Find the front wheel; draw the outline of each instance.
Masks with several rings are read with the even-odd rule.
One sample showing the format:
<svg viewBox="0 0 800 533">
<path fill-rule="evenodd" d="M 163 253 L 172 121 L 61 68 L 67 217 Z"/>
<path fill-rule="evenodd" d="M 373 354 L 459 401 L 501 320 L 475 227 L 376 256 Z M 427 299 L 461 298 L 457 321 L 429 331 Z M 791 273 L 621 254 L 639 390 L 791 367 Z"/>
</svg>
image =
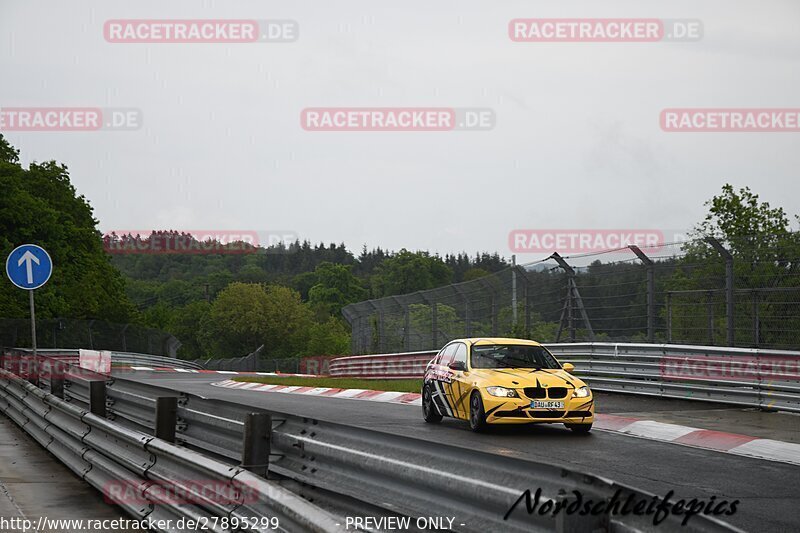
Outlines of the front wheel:
<svg viewBox="0 0 800 533">
<path fill-rule="evenodd" d="M 578 434 L 588 434 L 592 427 L 592 422 L 587 424 L 564 424 L 567 428 Z"/>
<path fill-rule="evenodd" d="M 486 428 L 486 420 L 484 408 L 480 393 L 477 391 L 473 391 L 470 401 L 470 415 L 469 420 L 470 428 L 475 432 L 480 432 Z"/>
<path fill-rule="evenodd" d="M 422 392 L 422 407 L 424 420 L 428 423 L 437 423 L 441 421 L 443 417 L 437 410 L 432 399 L 432 394 L 428 385 L 424 385 Z"/>
</svg>

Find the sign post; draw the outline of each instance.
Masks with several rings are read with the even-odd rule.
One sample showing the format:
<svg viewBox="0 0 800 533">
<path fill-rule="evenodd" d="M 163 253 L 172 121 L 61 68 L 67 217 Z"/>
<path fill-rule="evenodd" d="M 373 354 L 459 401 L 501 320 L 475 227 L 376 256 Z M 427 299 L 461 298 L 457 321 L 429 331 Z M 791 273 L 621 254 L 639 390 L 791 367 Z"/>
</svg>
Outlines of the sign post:
<svg viewBox="0 0 800 533">
<path fill-rule="evenodd" d="M 33 357 L 35 362 L 37 353 L 37 346 L 35 316 L 34 290 L 44 285 L 50 278 L 53 268 L 53 263 L 48 253 L 38 245 L 32 244 L 23 244 L 12 250 L 6 261 L 6 273 L 11 282 L 16 286 L 29 292 Z"/>
</svg>

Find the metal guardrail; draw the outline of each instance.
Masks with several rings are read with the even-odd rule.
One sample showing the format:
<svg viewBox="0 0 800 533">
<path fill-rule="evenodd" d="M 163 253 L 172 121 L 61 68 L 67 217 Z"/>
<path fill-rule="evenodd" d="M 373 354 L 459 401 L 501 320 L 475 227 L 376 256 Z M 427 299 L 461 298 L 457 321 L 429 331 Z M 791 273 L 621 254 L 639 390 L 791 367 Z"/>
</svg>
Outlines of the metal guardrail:
<svg viewBox="0 0 800 533">
<path fill-rule="evenodd" d="M 96 414 L 92 391 L 87 394 L 83 377 L 68 373 L 64 377 L 71 384 L 67 402 L 0 367 L 0 409 L 77 475 L 105 494 L 109 493 L 109 487 L 127 487 L 137 497 L 114 498 L 115 502 L 135 518 L 152 520 L 154 524 L 170 522 L 171 526 L 158 530 L 168 533 L 193 529 L 177 529 L 178 519 L 205 520 L 209 531 L 224 533 L 235 531 L 262 531 L 266 529 L 252 517 L 277 517 L 280 531 L 299 532 L 332 532 L 342 530 L 333 516 L 272 481 L 267 480 L 240 467 L 220 461 L 145 433 L 124 427 Z M 156 495 L 164 492 L 191 495 L 191 501 L 165 499 Z M 211 481 L 199 490 L 193 483 L 197 480 Z M 92 412 L 80 406 L 85 398 L 89 400 Z"/>
<path fill-rule="evenodd" d="M 738 530 L 714 518 L 698 514 L 681 527 L 682 515 L 669 512 L 663 523 L 653 526 L 652 516 L 629 514 L 589 516 L 528 513 L 520 498 L 526 490 L 541 490 L 540 504 L 556 504 L 580 492 L 583 498 L 597 501 L 634 499 L 652 501 L 654 495 L 598 477 L 548 463 L 533 462 L 417 439 L 255 408 L 234 402 L 214 400 L 116 376 L 91 375 L 71 367 L 64 373 L 64 401 L 1 369 L 0 408 L 79 475 L 99 489 L 114 481 L 128 480 L 146 496 L 149 483 L 176 484 L 181 479 L 212 478 L 223 482 L 253 482 L 263 499 L 256 504 L 221 506 L 212 501 L 180 506 L 157 505 L 125 507 L 134 516 L 171 517 L 210 514 L 216 516 L 278 516 L 287 531 L 331 531 L 344 529 L 329 515 L 284 488 L 244 470 L 253 416 L 264 416 L 269 422 L 268 470 L 271 476 L 341 495 L 390 514 L 417 516 L 447 516 L 456 519 L 452 529 L 464 533 L 550 531 L 567 532 L 588 530 L 682 532 L 721 532 Z M 158 406 L 170 399 L 175 409 L 168 419 L 176 445 L 152 436 L 164 430 Z M 507 513 L 517 503 L 514 513 Z"/>
<path fill-rule="evenodd" d="M 576 374 L 587 381 L 591 387 L 597 390 L 742 405 L 766 409 L 800 412 L 800 352 L 786 351 L 677 345 L 667 345 L 620 343 L 569 343 L 565 344 L 548 344 L 547 348 L 563 362 L 572 362 L 576 367 Z"/>
<path fill-rule="evenodd" d="M 165 367 L 203 370 L 204 366 L 196 362 L 175 358 L 163 356 L 130 352 L 110 351 L 111 355 L 112 364 L 123 365 Z M 37 355 L 44 356 L 50 358 L 61 358 L 67 360 L 71 359 L 76 361 L 79 356 L 79 349 L 37 349 Z M 15 351 L 23 353 L 31 353 L 31 350 L 27 348 L 14 348 Z"/>
<path fill-rule="evenodd" d="M 330 376 L 335 377 L 354 377 L 376 379 L 396 379 L 419 378 L 423 376 L 428 363 L 439 351 L 430 351 L 410 352 L 395 354 L 383 354 L 350 356 L 333 359 L 330 364 Z"/>
<path fill-rule="evenodd" d="M 575 373 L 596 390 L 734 404 L 777 410 L 800 412 L 800 352 L 786 351 L 661 344 L 609 343 L 589 343 L 544 344 L 562 363 L 569 362 L 575 365 Z M 347 377 L 422 378 L 427 362 L 437 352 L 411 352 L 405 353 L 342 357 L 331 361 L 330 372 L 332 376 Z"/>
<path fill-rule="evenodd" d="M 557 501 L 577 489 L 587 498 L 606 501 L 619 489 L 621 497 L 653 498 L 650 494 L 594 476 L 550 464 L 525 461 L 481 452 L 288 414 L 258 409 L 238 403 L 209 399 L 115 376 L 108 382 L 109 414 L 118 424 L 148 429 L 153 425 L 152 408 L 157 398 L 169 394 L 177 395 L 177 442 L 231 462 L 239 462 L 246 418 L 252 412 L 270 413 L 272 422 L 270 472 L 303 484 L 350 497 L 393 513 L 410 516 L 449 516 L 457 518 L 453 530 L 469 533 L 491 531 L 523 532 L 536 531 L 576 531 L 600 528 L 606 530 L 708 532 L 736 531 L 728 525 L 708 517 L 694 516 L 685 528 L 680 526 L 680 516 L 674 515 L 655 529 L 649 517 L 617 516 L 596 518 L 527 515 L 522 504 L 506 521 L 503 516 L 525 490 L 542 488 L 543 500 Z"/>
</svg>

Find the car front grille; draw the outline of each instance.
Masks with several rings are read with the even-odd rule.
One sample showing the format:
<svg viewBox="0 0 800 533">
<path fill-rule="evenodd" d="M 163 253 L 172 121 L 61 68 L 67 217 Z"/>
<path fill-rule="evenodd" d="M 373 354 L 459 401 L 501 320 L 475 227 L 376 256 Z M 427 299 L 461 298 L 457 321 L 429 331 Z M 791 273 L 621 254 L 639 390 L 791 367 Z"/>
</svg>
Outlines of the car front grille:
<svg viewBox="0 0 800 533">
<path fill-rule="evenodd" d="M 541 399 L 545 398 L 556 399 L 562 399 L 566 397 L 568 392 L 568 389 L 564 387 L 553 387 L 548 389 L 540 387 L 527 387 L 523 389 L 525 396 L 531 399 Z"/>
<path fill-rule="evenodd" d="M 525 395 L 529 398 L 533 399 L 537 399 L 546 398 L 546 389 L 539 387 L 527 387 L 523 389 Z"/>
<path fill-rule="evenodd" d="M 547 388 L 548 394 L 549 399 L 561 399 L 567 397 L 567 388 L 563 387 L 553 387 L 548 389 Z"/>
</svg>

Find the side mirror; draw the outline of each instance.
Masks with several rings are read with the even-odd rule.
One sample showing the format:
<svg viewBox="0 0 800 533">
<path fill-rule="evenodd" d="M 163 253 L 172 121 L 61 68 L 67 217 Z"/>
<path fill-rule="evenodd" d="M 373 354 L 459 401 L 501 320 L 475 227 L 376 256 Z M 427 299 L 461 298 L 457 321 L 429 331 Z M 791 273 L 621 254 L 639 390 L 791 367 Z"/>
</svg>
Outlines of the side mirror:
<svg viewBox="0 0 800 533">
<path fill-rule="evenodd" d="M 462 361 L 452 361 L 448 366 L 451 370 L 458 371 L 466 371 L 466 366 L 464 362 Z"/>
<path fill-rule="evenodd" d="M 572 373 L 574 370 L 574 365 L 570 363 L 563 363 L 562 367 L 565 372 Z"/>
</svg>

